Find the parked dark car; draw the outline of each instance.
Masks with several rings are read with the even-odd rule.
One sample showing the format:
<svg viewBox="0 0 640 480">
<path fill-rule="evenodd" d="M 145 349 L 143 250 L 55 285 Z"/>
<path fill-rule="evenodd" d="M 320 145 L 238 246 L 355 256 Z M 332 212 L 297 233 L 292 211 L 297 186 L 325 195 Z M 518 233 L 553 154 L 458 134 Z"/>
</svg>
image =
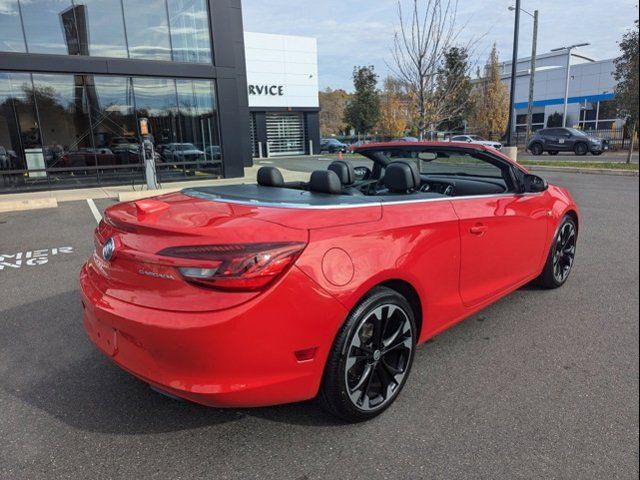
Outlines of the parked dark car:
<svg viewBox="0 0 640 480">
<path fill-rule="evenodd" d="M 573 152 L 577 155 L 582 156 L 590 152 L 594 155 L 599 155 L 608 149 L 608 141 L 593 137 L 580 130 L 572 128 L 546 128 L 536 132 L 528 143 L 527 148 L 533 155 L 540 155 L 546 151 L 551 155 L 555 155 L 561 152 Z"/>
<path fill-rule="evenodd" d="M 347 145 L 341 142 L 336 139 L 321 139 L 320 144 L 320 151 L 323 152 L 325 151 L 331 153 L 335 153 L 339 152 L 346 153 L 348 149 Z"/>
</svg>

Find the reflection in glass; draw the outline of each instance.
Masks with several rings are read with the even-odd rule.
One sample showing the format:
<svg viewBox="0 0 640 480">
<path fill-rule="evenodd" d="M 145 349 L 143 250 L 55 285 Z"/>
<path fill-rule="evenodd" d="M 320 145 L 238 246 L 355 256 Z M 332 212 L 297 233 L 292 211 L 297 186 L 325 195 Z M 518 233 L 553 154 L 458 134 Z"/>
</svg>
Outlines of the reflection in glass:
<svg viewBox="0 0 640 480">
<path fill-rule="evenodd" d="M 127 58 L 127 53 L 121 0 L 75 0 L 78 36 L 83 41 L 88 42 L 88 46 L 83 46 L 82 50 L 93 56 Z"/>
<path fill-rule="evenodd" d="M 205 0 L 168 0 L 168 6 L 173 56 L 173 61 L 199 63 L 211 63 L 211 44 L 208 21 L 208 12 Z"/>
<path fill-rule="evenodd" d="M 0 51 L 17 52 L 26 52 L 19 13 L 18 0 L 0 0 Z"/>
<path fill-rule="evenodd" d="M 164 0 L 123 0 L 126 28 L 129 50 L 129 58 L 159 60 L 171 60 L 171 54 L 167 13 L 167 7 Z"/>
<path fill-rule="evenodd" d="M 69 0 L 29 0 L 21 2 L 22 17 L 24 26 L 28 52 L 33 53 L 56 54 L 69 54 L 76 55 L 80 53 L 79 43 L 75 23 L 75 13 Z"/>
<path fill-rule="evenodd" d="M 133 91 L 131 79 L 123 77 L 100 77 L 89 77 L 87 89 L 90 93 L 91 117 L 93 133 L 93 141 L 97 152 L 99 164 L 122 165 L 140 163 L 139 149 L 140 145 L 137 134 L 133 103 Z"/>
<path fill-rule="evenodd" d="M 177 129 L 176 119 L 177 107 L 175 84 L 173 79 L 134 78 L 133 81 L 137 114 L 138 118 L 145 117 L 149 119 L 149 124 L 152 140 L 157 149 L 167 144 L 180 142 L 180 135 Z"/>
<path fill-rule="evenodd" d="M 18 140 L 13 140 L 12 145 L 15 156 L 12 163 L 15 167 L 28 170 L 28 178 L 39 178 L 46 177 L 46 173 L 31 171 L 46 168 L 41 141 L 41 134 L 36 112 L 32 79 L 30 74 L 11 73 L 6 75 L 10 89 L 10 94 L 12 101 L 14 118 L 7 121 L 15 121 L 14 126 L 8 126 L 14 129 L 12 136 L 18 136 Z"/>
<path fill-rule="evenodd" d="M 34 90 L 42 134 L 46 164 L 48 168 L 95 166 L 95 156 L 92 142 L 89 116 L 88 100 L 83 75 L 63 75 L 33 74 Z"/>
<path fill-rule="evenodd" d="M 215 97 L 213 89 L 213 82 L 205 80 L 176 80 L 178 97 L 180 130 L 182 134 L 182 141 L 196 146 L 199 152 L 199 160 L 203 157 L 207 161 L 220 166 L 221 154 L 217 125 L 217 110 L 215 104 Z"/>
<path fill-rule="evenodd" d="M 222 175 L 222 168 L 214 82 L 207 80 L 184 80 L 106 76 L 11 73 L 0 72 L 0 190 L 54 185 L 144 182 L 144 171 L 139 152 L 140 145 L 137 124 L 140 117 L 148 118 L 158 174 L 163 182 L 193 176 Z"/>
</svg>

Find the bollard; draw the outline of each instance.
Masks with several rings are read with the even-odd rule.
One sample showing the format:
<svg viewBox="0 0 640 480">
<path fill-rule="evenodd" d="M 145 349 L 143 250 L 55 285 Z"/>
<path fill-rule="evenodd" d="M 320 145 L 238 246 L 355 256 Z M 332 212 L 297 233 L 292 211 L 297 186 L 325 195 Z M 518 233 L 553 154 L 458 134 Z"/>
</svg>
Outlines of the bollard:
<svg viewBox="0 0 640 480">
<path fill-rule="evenodd" d="M 262 151 L 262 143 L 263 142 L 259 141 L 257 143 L 257 148 L 258 158 L 261 159 L 263 158 Z"/>
<path fill-rule="evenodd" d="M 507 147 L 503 147 L 502 152 L 512 160 L 517 163 L 518 151 L 517 147 L 505 146 Z"/>
<path fill-rule="evenodd" d="M 343 154 L 341 150 L 338 153 L 338 158 L 339 160 L 343 160 Z"/>
<path fill-rule="evenodd" d="M 311 157 L 314 153 L 313 148 L 313 141 L 311 140 L 309 140 L 309 154 Z"/>
</svg>

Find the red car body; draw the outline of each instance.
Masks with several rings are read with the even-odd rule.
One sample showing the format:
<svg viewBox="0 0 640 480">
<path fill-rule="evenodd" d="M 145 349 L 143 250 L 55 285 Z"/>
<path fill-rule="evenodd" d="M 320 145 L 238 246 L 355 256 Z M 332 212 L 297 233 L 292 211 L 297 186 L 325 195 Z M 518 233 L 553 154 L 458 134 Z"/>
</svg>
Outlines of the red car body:
<svg viewBox="0 0 640 480">
<path fill-rule="evenodd" d="M 560 220 L 567 214 L 578 217 L 578 208 L 567 190 L 552 185 L 542 193 L 519 193 L 409 201 L 383 202 L 326 208 L 266 205 L 195 197 L 185 193 L 172 193 L 147 201 L 119 204 L 109 208 L 95 234 L 96 252 L 81 269 L 80 280 L 84 309 L 84 325 L 92 341 L 119 366 L 161 390 L 206 405 L 221 407 L 253 407 L 300 401 L 317 396 L 329 350 L 346 316 L 375 285 L 388 285 L 402 292 L 415 305 L 420 344 L 540 275 Z M 186 281 L 177 269 L 186 265 L 198 265 L 198 261 L 165 256 L 157 253 L 185 245 L 256 243 L 268 241 L 305 245 L 292 264 L 263 290 L 220 291 Z M 107 262 L 100 252 L 108 238 L 115 239 L 116 254 Z M 485 151 L 484 146 L 452 145 L 474 151 Z M 510 162 L 506 157 L 492 150 L 492 154 Z M 400 145 L 384 144 L 378 148 L 388 148 Z M 434 148 L 442 144 L 422 144 Z"/>
</svg>

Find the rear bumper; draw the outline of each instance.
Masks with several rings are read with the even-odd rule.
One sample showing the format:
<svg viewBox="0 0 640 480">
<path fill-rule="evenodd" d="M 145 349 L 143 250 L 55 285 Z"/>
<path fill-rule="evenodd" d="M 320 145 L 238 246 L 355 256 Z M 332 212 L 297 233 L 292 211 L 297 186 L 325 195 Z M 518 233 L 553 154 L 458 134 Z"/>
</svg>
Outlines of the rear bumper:
<svg viewBox="0 0 640 480">
<path fill-rule="evenodd" d="M 85 264 L 79 276 L 84 309 L 83 322 L 88 335 L 97 347 L 123 369 L 168 393 L 206 405 L 220 407 L 247 407 L 271 405 L 305 400 L 315 397 L 319 388 L 325 362 L 335 336 L 347 313 L 342 305 L 326 293 L 295 267 L 273 288 L 247 303 L 230 309 L 213 312 L 175 312 L 141 307 L 118 300 L 102 293 L 92 284 Z M 295 351 L 317 348 L 314 359 L 301 362 L 296 359 Z M 203 294 L 214 294 L 203 289 Z"/>
</svg>

